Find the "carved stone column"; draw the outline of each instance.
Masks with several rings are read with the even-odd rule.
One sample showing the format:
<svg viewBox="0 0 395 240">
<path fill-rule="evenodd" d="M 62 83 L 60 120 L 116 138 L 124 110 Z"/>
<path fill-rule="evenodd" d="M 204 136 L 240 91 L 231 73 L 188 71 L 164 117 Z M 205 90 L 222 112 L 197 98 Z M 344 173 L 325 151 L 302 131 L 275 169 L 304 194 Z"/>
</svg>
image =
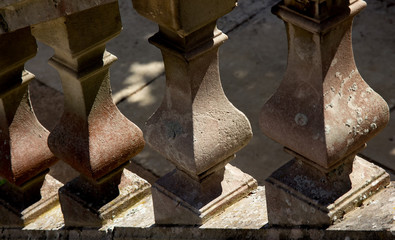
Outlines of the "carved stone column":
<svg viewBox="0 0 395 240">
<path fill-rule="evenodd" d="M 149 184 L 123 168 L 129 159 L 141 151 L 144 146 L 144 142 L 141 130 L 122 115 L 112 101 L 109 77 L 109 67 L 117 58 L 105 50 L 105 43 L 118 35 L 121 30 L 121 24 L 117 0 L 113 2 L 37 25 L 32 28 L 33 34 L 41 41 L 54 48 L 55 52 L 49 63 L 57 69 L 61 77 L 65 99 L 63 116 L 58 124 L 50 134 L 48 144 L 52 152 L 60 159 L 66 162 L 82 174 L 60 190 L 60 199 L 66 225 L 75 226 L 99 226 L 116 215 L 122 210 L 129 207 L 143 196 L 149 193 Z"/>
<path fill-rule="evenodd" d="M 263 107 L 260 122 L 263 132 L 274 140 L 282 144 L 289 153 L 296 157 L 273 174 L 265 181 L 269 220 L 270 224 L 287 225 L 329 225 L 389 183 L 389 175 L 383 170 L 355 155 L 366 146 L 366 142 L 384 128 L 389 118 L 389 110 L 385 101 L 366 84 L 360 75 L 354 61 L 352 49 L 351 34 L 352 19 L 367 5 L 363 0 L 342 1 L 338 0 L 320 0 L 308 1 L 286 0 L 273 8 L 273 12 L 283 19 L 286 25 L 289 46 L 288 65 L 284 78 L 279 88 Z"/>
<path fill-rule="evenodd" d="M 216 20 L 232 10 L 236 5 L 236 0 L 214 0 L 194 1 L 132 0 L 134 8 L 142 15 L 159 24 L 159 32 L 150 39 L 151 43 L 161 49 L 164 60 L 166 73 L 166 90 L 164 99 L 160 107 L 146 123 L 146 140 L 156 150 L 176 165 L 177 169 L 157 181 L 152 190 L 154 205 L 155 220 L 157 224 L 176 224 L 199 225 L 215 214 L 247 194 L 258 185 L 253 178 L 227 163 L 235 157 L 235 153 L 248 143 L 252 135 L 250 124 L 245 115 L 236 109 L 228 100 L 224 94 L 220 80 L 218 64 L 218 48 L 227 39 L 226 35 L 216 28 Z"/>
<path fill-rule="evenodd" d="M 37 49 L 36 42 L 28 27 L 8 33 L 0 34 L 0 135 L 0 174 L 3 179 L 0 184 L 0 225 L 17 226 L 27 225 L 31 220 L 49 210 L 58 202 L 57 188 L 61 184 L 51 177 L 46 175 L 50 166 L 57 160 L 47 146 L 48 131 L 38 122 L 30 103 L 28 85 L 34 75 L 24 70 L 24 65 L 27 60 L 35 56 Z"/>
</svg>

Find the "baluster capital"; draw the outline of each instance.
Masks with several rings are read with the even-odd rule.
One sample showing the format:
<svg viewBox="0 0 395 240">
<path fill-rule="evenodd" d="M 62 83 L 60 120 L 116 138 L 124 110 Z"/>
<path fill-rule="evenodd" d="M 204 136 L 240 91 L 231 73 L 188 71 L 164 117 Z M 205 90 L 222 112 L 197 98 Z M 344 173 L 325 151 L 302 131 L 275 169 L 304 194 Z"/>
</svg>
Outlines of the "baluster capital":
<svg viewBox="0 0 395 240">
<path fill-rule="evenodd" d="M 155 22 L 160 26 L 166 28 L 182 37 L 184 37 L 209 24 L 216 21 L 219 18 L 233 10 L 233 9 L 237 4 L 237 0 L 208 0 L 196 1 L 190 0 L 186 1 L 182 0 L 171 0 L 167 1 L 157 0 L 150 0 L 146 1 L 140 0 L 132 0 L 133 6 L 139 14 Z"/>
</svg>

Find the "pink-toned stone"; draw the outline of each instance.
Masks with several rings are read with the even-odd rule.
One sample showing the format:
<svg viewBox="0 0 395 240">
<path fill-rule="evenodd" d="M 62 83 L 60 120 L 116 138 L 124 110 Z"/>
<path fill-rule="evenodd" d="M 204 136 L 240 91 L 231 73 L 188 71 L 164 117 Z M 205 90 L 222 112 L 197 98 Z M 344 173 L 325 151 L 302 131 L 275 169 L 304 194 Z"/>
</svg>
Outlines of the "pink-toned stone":
<svg viewBox="0 0 395 240">
<path fill-rule="evenodd" d="M 27 183 L 17 186 L 9 183 L 5 183 L 0 186 L 0 226 L 15 227 L 26 226 L 48 212 L 53 208 L 59 205 L 58 189 L 63 185 L 61 183 L 48 174 L 48 170 L 31 179 Z"/>
<path fill-rule="evenodd" d="M 265 182 L 267 203 L 268 207 L 268 216 L 270 224 L 275 225 L 302 226 L 301 225 L 329 226 L 340 219 L 348 212 L 361 205 L 362 202 L 382 189 L 390 183 L 389 175 L 384 170 L 361 158 L 357 157 L 354 159 L 350 159 L 341 165 L 331 171 L 324 173 L 309 165 L 300 160 L 294 159 L 273 173 Z"/>
<path fill-rule="evenodd" d="M 245 192 L 250 192 L 257 187 L 257 182 L 250 176 L 242 172 L 237 168 L 227 164 L 224 169 L 219 170 L 199 182 L 192 179 L 183 172 L 176 170 L 161 178 L 156 182 L 152 189 L 152 193 L 155 218 L 155 224 L 162 224 L 201 225 L 210 218 L 222 212 L 228 206 L 236 202 L 241 198 L 245 196 Z M 174 188 L 175 184 L 178 188 Z"/>
<path fill-rule="evenodd" d="M 267 181 L 268 216 L 270 224 L 279 225 L 296 225 L 327 226 L 360 204 L 363 199 L 370 196 L 389 184 L 389 175 L 375 165 L 366 163 L 355 155 L 366 146 L 366 143 L 388 124 L 389 108 L 385 101 L 367 85 L 359 73 L 354 61 L 352 48 L 351 33 L 352 20 L 367 4 L 363 1 L 309 1 L 305 2 L 289 0 L 275 6 L 273 10 L 286 24 L 289 48 L 287 69 L 283 80 L 277 91 L 264 105 L 261 112 L 260 125 L 264 133 L 274 140 L 285 146 L 286 150 L 297 158 L 275 172 Z M 365 181 L 373 182 L 372 186 L 367 186 Z"/>
<path fill-rule="evenodd" d="M 121 167 L 104 178 L 93 182 L 85 179 L 81 176 L 68 183 L 59 191 L 60 195 L 60 201 L 64 217 L 65 225 L 69 226 L 98 227 L 105 225 L 108 221 L 113 219 L 126 210 L 131 207 L 140 200 L 150 194 L 151 186 L 149 183 L 130 171 Z"/>
<path fill-rule="evenodd" d="M 49 62 L 58 70 L 62 80 L 65 99 L 64 113 L 59 123 L 52 131 L 48 141 L 49 147 L 58 157 L 89 178 L 97 179 L 102 177 L 128 160 L 142 150 L 144 143 L 141 130 L 122 115 L 112 101 L 109 77 L 109 67 L 117 58 L 105 50 L 105 42 L 116 36 L 121 29 L 121 25 L 117 3 L 112 3 L 62 18 L 56 19 L 33 27 L 33 32 L 36 37 L 55 49 L 55 55 Z M 89 21 L 88 25 L 81 24 Z"/>
<path fill-rule="evenodd" d="M 1 102 L 0 137 L 0 152 L 2 159 L 0 162 L 0 174 L 10 182 L 18 185 L 22 184 L 51 166 L 56 160 L 46 144 L 49 132 L 40 124 L 36 118 L 30 102 L 28 84 L 34 76 L 30 73 L 24 70 L 24 63 L 36 54 L 36 45 L 35 40 L 32 36 L 28 27 L 15 32 L 0 35 L 0 48 L 2 51 L 2 57 L 0 60 L 0 83 L 2 91 L 0 97 Z"/>
<path fill-rule="evenodd" d="M 57 192 L 56 186 L 42 193 L 44 186 L 49 183 L 44 179 L 49 167 L 57 161 L 47 146 L 48 132 L 38 121 L 31 106 L 28 88 L 29 83 L 35 76 L 24 70 L 24 65 L 27 60 L 35 56 L 37 46 L 34 38 L 31 34 L 30 28 L 23 28 L 11 33 L 0 34 L 0 49 L 1 53 L 0 64 L 0 84 L 1 88 L 0 97 L 0 154 L 1 158 L 0 165 L 0 175 L 3 179 L 0 185 L 0 226 L 24 226 L 33 218 L 48 210 L 57 202 L 54 196 Z M 54 198 L 49 202 L 48 197 Z M 38 208 L 28 210 L 33 207 Z"/>
<path fill-rule="evenodd" d="M 147 193 L 146 181 L 143 188 L 138 188 L 134 194 L 125 193 L 121 196 L 120 191 L 124 164 L 143 149 L 145 143 L 140 129 L 121 114 L 112 99 L 109 75 L 109 66 L 118 59 L 113 55 L 105 51 L 105 43 L 118 35 L 122 28 L 117 2 L 111 2 L 80 12 L 62 17 L 33 26 L 32 31 L 35 37 L 53 48 L 55 53 L 49 62 L 60 74 L 64 96 L 64 112 L 59 122 L 52 131 L 48 140 L 48 146 L 55 155 L 78 171 L 82 175 L 60 189 L 60 201 L 66 224 L 70 226 L 98 226 L 134 203 L 143 195 Z M 131 185 L 141 183 L 128 180 L 127 183 Z M 107 213 L 102 213 L 108 211 L 99 209 L 112 209 Z M 128 185 L 123 188 L 129 189 Z"/>
<path fill-rule="evenodd" d="M 274 140 L 326 169 L 330 167 L 362 146 L 386 126 L 389 116 L 388 106 L 384 100 L 366 84 L 359 73 L 354 61 L 351 40 L 351 26 L 353 17 L 367 5 L 362 1 L 358 1 L 350 5 L 348 12 L 340 12 L 334 17 L 318 23 L 308 19 L 290 10 L 285 5 L 279 5 L 274 11 L 286 22 L 289 46 L 288 67 L 280 87 L 264 106 L 261 113 L 261 120 L 260 125 L 264 133 Z"/>
<path fill-rule="evenodd" d="M 231 204 L 239 198 L 249 193 L 256 185 L 256 181 L 248 175 L 244 175 L 241 182 L 237 181 L 239 175 L 232 171 L 223 170 L 227 163 L 234 158 L 234 154 L 247 144 L 252 136 L 251 127 L 247 118 L 229 102 L 224 93 L 220 82 L 218 49 L 228 37 L 216 28 L 216 20 L 220 17 L 233 9 L 236 4 L 236 0 L 218 1 L 169 1 L 165 2 L 156 0 L 145 1 L 132 0 L 134 7 L 140 14 L 158 23 L 160 31 L 151 38 L 150 42 L 161 49 L 165 65 L 166 77 L 166 92 L 162 104 L 146 123 L 146 138 L 151 147 L 160 153 L 175 165 L 177 169 L 156 182 L 153 192 L 155 218 L 157 224 L 171 224 L 200 225 L 216 213 L 218 209 L 222 209 Z M 224 186 L 220 183 L 226 172 L 229 185 Z M 210 210 L 204 210 L 204 206 L 211 202 Z M 187 187 L 180 188 L 177 183 L 185 183 Z M 236 196 L 229 195 L 225 192 L 233 192 Z M 220 195 L 220 191 L 224 191 L 225 197 Z"/>
</svg>

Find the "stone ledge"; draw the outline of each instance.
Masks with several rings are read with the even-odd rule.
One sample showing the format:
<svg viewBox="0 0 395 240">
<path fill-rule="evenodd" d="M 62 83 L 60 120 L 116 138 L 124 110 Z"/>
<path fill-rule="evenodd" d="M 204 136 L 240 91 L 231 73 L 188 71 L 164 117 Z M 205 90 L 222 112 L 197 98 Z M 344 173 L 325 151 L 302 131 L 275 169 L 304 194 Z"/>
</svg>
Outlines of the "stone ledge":
<svg viewBox="0 0 395 240">
<path fill-rule="evenodd" d="M 288 239 L 292 238 L 297 239 L 301 238 L 306 239 L 393 239 L 395 235 L 394 219 L 395 213 L 395 191 L 394 182 L 375 196 L 366 200 L 359 208 L 345 215 L 344 219 L 326 229 L 302 228 L 281 228 L 270 226 L 267 221 L 266 211 L 265 188 L 260 187 L 247 197 L 227 209 L 221 214 L 211 219 L 205 224 L 200 227 L 167 227 L 154 225 L 154 220 L 152 206 L 152 200 L 150 196 L 142 200 L 123 215 L 115 219 L 100 229 L 90 228 L 65 228 L 59 215 L 60 209 L 52 211 L 53 217 L 46 216 L 47 221 L 40 219 L 24 228 L 0 228 L 0 239 L 108 239 L 227 239 Z"/>
</svg>

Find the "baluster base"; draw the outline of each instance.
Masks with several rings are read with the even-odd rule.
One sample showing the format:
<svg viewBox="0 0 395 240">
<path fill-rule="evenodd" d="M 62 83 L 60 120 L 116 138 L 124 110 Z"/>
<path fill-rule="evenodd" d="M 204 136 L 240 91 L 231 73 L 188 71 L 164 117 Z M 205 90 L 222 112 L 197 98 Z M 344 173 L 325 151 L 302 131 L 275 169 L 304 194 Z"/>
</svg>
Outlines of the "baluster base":
<svg viewBox="0 0 395 240">
<path fill-rule="evenodd" d="M 14 185 L 6 181 L 0 186 L 0 226 L 5 227 L 23 227 L 29 224 L 40 216 L 56 207 L 59 203 L 58 190 L 63 184 L 48 174 L 49 170 L 47 170 L 20 186 Z"/>
<path fill-rule="evenodd" d="M 132 206 L 150 193 L 150 184 L 146 181 L 128 170 L 124 166 L 130 163 L 128 162 L 96 181 L 88 179 L 82 175 L 74 179 L 59 190 L 60 201 L 66 227 L 67 226 L 80 227 L 100 227 Z"/>
<path fill-rule="evenodd" d="M 176 169 L 158 180 L 152 187 L 152 194 L 156 224 L 171 225 L 201 225 L 210 218 L 221 212 L 226 208 L 245 196 L 258 186 L 257 181 L 249 175 L 244 173 L 237 168 L 227 164 L 224 168 L 213 173 L 200 181 L 196 181 L 182 171 Z"/>
<path fill-rule="evenodd" d="M 353 155 L 338 166 L 325 172 L 297 158 L 292 160 L 276 171 L 265 181 L 267 205 L 268 216 L 270 225 L 291 226 L 308 226 L 323 227 L 331 225 L 337 220 L 342 218 L 344 214 L 360 206 L 363 201 L 387 186 L 390 182 L 390 176 L 381 168 L 357 156 Z"/>
</svg>

